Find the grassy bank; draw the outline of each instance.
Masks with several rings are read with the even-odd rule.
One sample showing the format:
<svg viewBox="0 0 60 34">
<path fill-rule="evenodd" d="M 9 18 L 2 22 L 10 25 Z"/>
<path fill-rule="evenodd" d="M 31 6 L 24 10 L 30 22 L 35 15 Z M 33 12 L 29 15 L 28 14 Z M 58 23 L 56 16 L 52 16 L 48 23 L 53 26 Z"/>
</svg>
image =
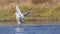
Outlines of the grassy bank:
<svg viewBox="0 0 60 34">
<path fill-rule="evenodd" d="M 43 21 L 45 18 L 48 18 L 49 19 L 52 18 L 52 19 L 57 19 L 59 21 L 59 19 L 56 18 L 59 18 L 60 17 L 60 4 L 59 3 L 60 3 L 60 1 L 58 0 L 56 1 L 56 0 L 49 0 L 47 1 L 47 0 L 40 1 L 38 2 L 38 0 L 36 0 L 35 1 L 33 0 L 33 1 L 32 0 L 0 0 L 0 21 L 2 18 L 3 20 L 15 20 L 16 18 L 15 18 L 15 6 L 18 5 L 20 9 L 22 12 L 24 14 L 26 11 L 32 10 L 32 13 L 30 14 L 30 16 L 27 17 L 31 19 L 34 20 L 33 17 L 39 17 L 39 18 L 44 18 L 44 19 L 42 20 Z M 46 20 L 50 22 L 51 20 L 50 21 L 49 20 Z M 36 19 L 35 20 L 37 20 L 38 19 L 39 20 L 38 18 Z M 31 16 L 32 18 L 30 18 Z M 29 19 L 26 19 L 29 20 Z M 53 21 L 53 20 L 52 21 Z"/>
<path fill-rule="evenodd" d="M 60 5 L 58 5 L 54 7 L 50 8 L 52 7 L 38 5 L 33 5 L 31 6 L 19 6 L 21 11 L 23 12 L 21 13 L 25 13 L 27 11 L 32 10 L 32 12 L 30 16 L 28 17 L 45 17 L 43 18 L 47 17 L 45 18 L 52 17 L 60 17 L 59 13 L 60 15 Z M 10 18 L 12 18 L 10 19 L 15 18 L 15 6 L 10 6 L 7 8 L 2 8 L 0 11 L 0 19 L 5 19 Z"/>
</svg>

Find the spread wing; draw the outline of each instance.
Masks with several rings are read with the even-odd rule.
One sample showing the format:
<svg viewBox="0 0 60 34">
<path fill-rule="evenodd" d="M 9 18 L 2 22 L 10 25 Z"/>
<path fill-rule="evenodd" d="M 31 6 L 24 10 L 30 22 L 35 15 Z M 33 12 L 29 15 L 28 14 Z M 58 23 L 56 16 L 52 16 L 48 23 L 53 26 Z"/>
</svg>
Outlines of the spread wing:
<svg viewBox="0 0 60 34">
<path fill-rule="evenodd" d="M 27 16 L 31 13 L 31 12 L 32 11 L 28 11 L 22 15 Z"/>
<path fill-rule="evenodd" d="M 19 14 L 21 14 L 21 12 L 18 6 L 16 6 L 16 12 Z"/>
<path fill-rule="evenodd" d="M 18 6 L 16 6 L 16 13 L 15 14 L 17 19 L 20 17 L 21 13 L 21 12 Z"/>
</svg>

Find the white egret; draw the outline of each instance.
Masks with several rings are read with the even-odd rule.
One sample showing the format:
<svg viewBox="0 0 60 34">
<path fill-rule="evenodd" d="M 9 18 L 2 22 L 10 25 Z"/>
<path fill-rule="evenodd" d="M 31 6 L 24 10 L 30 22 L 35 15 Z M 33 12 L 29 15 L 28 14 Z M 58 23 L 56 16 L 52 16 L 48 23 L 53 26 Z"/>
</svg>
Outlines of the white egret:
<svg viewBox="0 0 60 34">
<path fill-rule="evenodd" d="M 24 22 L 24 17 L 29 15 L 31 12 L 32 11 L 25 12 L 27 13 L 22 14 L 21 11 L 17 5 L 16 8 L 16 12 L 15 13 L 17 22 L 19 23 L 17 24 L 20 24 Z"/>
</svg>

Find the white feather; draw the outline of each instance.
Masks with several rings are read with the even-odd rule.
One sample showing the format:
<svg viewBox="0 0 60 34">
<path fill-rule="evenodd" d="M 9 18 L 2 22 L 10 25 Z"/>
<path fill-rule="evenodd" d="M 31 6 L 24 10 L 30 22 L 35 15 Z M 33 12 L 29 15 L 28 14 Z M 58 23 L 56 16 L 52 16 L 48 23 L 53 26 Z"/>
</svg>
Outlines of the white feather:
<svg viewBox="0 0 60 34">
<path fill-rule="evenodd" d="M 32 12 L 30 11 L 29 11 L 24 14 L 22 14 L 18 6 L 16 6 L 16 14 L 15 12 L 17 22 L 19 23 L 17 24 L 21 24 L 24 20 L 24 16 L 26 16 L 30 14 Z"/>
</svg>

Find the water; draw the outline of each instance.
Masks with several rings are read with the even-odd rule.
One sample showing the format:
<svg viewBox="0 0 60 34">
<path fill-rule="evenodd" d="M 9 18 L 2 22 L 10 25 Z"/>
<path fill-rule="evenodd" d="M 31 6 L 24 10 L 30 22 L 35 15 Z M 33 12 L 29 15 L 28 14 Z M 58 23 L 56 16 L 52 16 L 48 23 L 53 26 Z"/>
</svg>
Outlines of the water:
<svg viewBox="0 0 60 34">
<path fill-rule="evenodd" d="M 60 34 L 60 25 L 19 25 L 11 26 L 13 25 L 9 26 L 0 26 L 0 34 Z"/>
</svg>

